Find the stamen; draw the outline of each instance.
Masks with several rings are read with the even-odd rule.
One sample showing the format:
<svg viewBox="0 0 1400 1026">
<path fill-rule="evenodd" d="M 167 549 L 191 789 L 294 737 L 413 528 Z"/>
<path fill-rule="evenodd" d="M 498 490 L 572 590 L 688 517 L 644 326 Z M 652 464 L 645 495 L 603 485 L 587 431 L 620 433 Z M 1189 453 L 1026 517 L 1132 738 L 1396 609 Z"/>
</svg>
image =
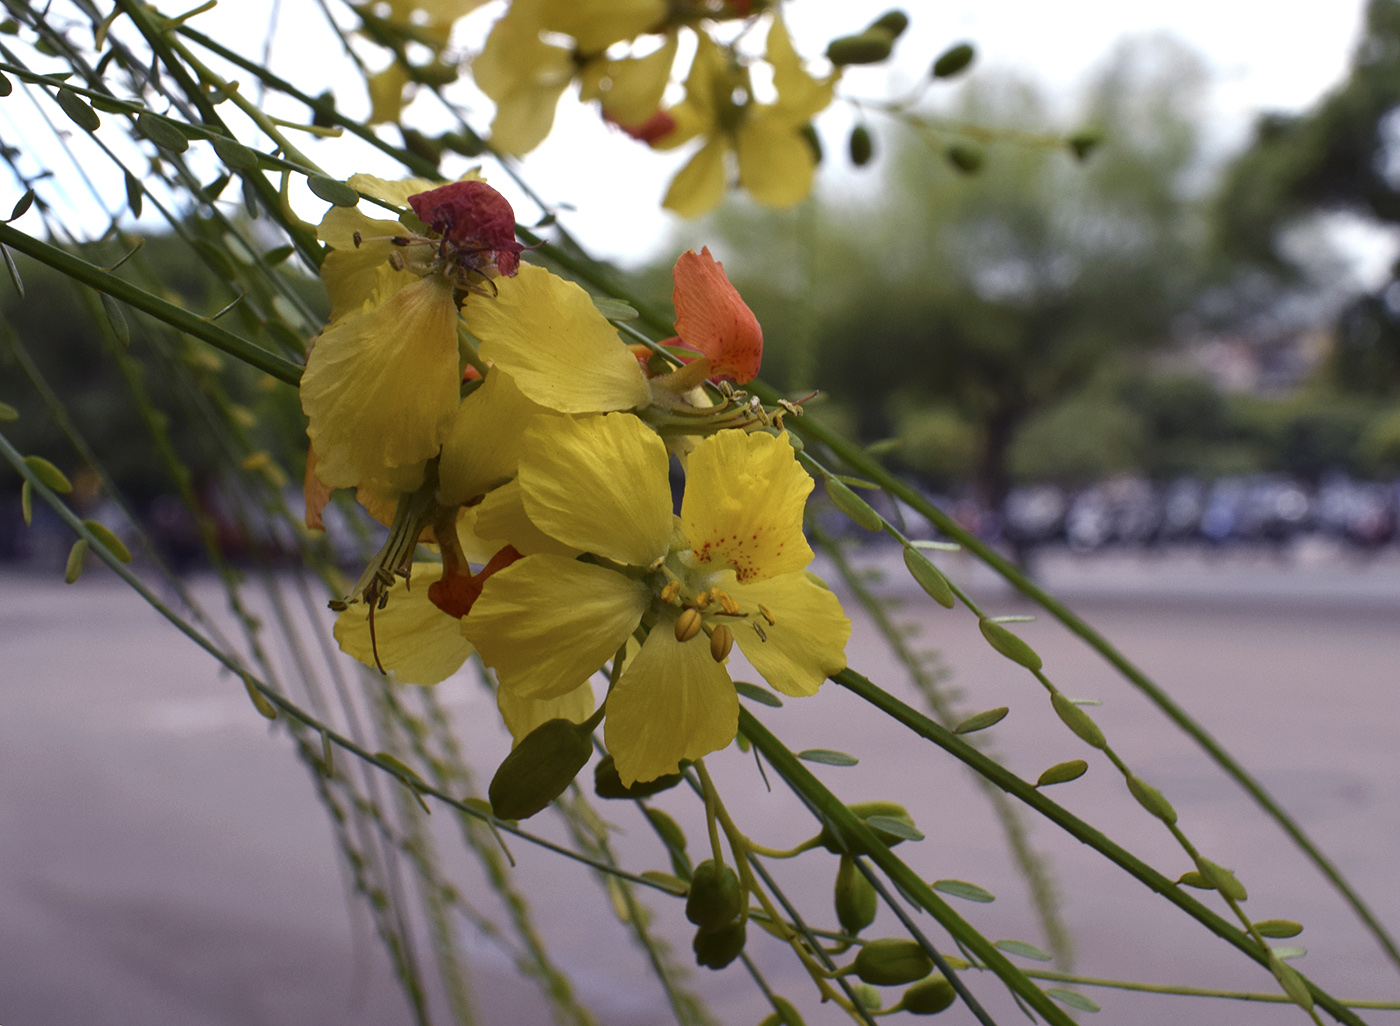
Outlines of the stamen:
<svg viewBox="0 0 1400 1026">
<path fill-rule="evenodd" d="M 755 621 L 752 625 L 758 636 L 761 642 L 767 642 L 767 636 L 761 625 Z"/>
<path fill-rule="evenodd" d="M 405 262 L 401 254 L 394 252 L 389 254 L 388 262 L 395 271 L 402 271 L 405 266 Z"/>
<path fill-rule="evenodd" d="M 700 632 L 702 625 L 702 619 L 699 611 L 693 608 L 687 608 L 681 613 L 676 622 L 674 629 L 676 640 L 683 643 L 692 639 Z"/>
<path fill-rule="evenodd" d="M 708 608 L 712 600 L 711 592 L 702 592 L 696 597 L 695 604 L 696 608 L 703 611 Z"/>
<path fill-rule="evenodd" d="M 354 231 L 352 238 L 355 248 L 360 248 L 363 242 L 362 233 L 358 229 Z"/>
<path fill-rule="evenodd" d="M 679 581 L 672 580 L 663 589 L 661 595 L 661 600 L 668 604 L 679 604 L 678 599 L 681 589 Z"/>
<path fill-rule="evenodd" d="M 774 626 L 776 624 L 776 620 L 772 613 L 766 606 L 759 604 L 758 607 L 760 613 L 770 626 Z"/>
<path fill-rule="evenodd" d="M 727 625 L 721 624 L 714 628 L 710 640 L 710 653 L 716 663 L 723 662 L 730 652 L 733 645 L 733 637 L 732 633 Z"/>
<path fill-rule="evenodd" d="M 721 606 L 726 614 L 733 616 L 740 615 L 740 607 L 734 598 L 726 593 L 717 589 L 713 589 L 713 597 Z"/>
</svg>

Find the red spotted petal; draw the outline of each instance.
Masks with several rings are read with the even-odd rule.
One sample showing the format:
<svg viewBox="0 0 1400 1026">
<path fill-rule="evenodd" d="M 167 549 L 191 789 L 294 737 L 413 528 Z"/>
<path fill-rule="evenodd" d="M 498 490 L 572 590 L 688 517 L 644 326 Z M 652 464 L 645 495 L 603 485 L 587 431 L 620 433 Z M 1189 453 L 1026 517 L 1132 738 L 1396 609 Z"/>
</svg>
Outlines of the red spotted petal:
<svg viewBox="0 0 1400 1026">
<path fill-rule="evenodd" d="M 494 254 L 497 266 L 501 273 L 508 276 L 514 275 L 518 267 L 520 253 L 524 247 L 515 239 L 515 217 L 509 202 L 498 192 L 483 181 L 470 180 L 450 183 L 436 189 L 410 196 L 408 201 L 418 218 L 458 247 L 479 249 Z"/>
<path fill-rule="evenodd" d="M 757 377 L 761 363 L 763 343 L 762 331 L 755 316 L 729 281 L 721 264 L 704 248 L 699 255 L 690 250 L 681 255 L 674 268 L 673 301 L 677 316 L 675 327 L 684 345 L 710 358 L 713 378 L 730 378 L 740 385 Z"/>
</svg>

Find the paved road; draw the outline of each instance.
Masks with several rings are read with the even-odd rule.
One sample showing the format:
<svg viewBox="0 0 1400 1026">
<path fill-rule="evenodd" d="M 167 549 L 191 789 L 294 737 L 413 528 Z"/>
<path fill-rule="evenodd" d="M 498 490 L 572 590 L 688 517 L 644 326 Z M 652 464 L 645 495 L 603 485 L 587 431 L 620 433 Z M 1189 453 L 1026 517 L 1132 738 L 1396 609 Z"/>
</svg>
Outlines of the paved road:
<svg viewBox="0 0 1400 1026">
<path fill-rule="evenodd" d="M 209 661 L 110 578 L 95 572 L 72 587 L 32 577 L 0 577 L 0 1021 L 7 1026 L 62 1024 L 389 1024 L 409 1021 L 377 942 L 345 897 L 324 815 L 283 737 L 271 736 L 235 683 L 216 678 Z M 1047 577 L 1247 763 L 1400 931 L 1400 743 L 1400 704 L 1395 697 L 1400 574 L 1393 568 L 1172 565 L 1124 561 L 1046 566 Z M 1400 979 L 1291 846 L 1139 696 L 1050 623 L 1017 627 L 1045 656 L 1047 671 L 1068 694 L 1104 700 L 1093 713 L 1138 773 L 1172 798 L 1187 832 L 1216 861 L 1236 867 L 1249 887 L 1253 915 L 1301 919 L 1309 954 L 1299 965 L 1337 993 L 1370 998 L 1400 998 Z M 995 904 L 958 906 L 986 934 L 1040 941 L 991 814 L 962 769 L 912 737 L 890 742 L 889 725 L 838 687 L 763 715 L 794 747 L 832 747 L 861 756 L 857 768 L 818 768 L 825 781 L 851 799 L 894 797 L 909 804 L 929 840 L 903 849 L 926 877 L 972 879 L 1000 895 Z M 1074 843 L 1039 825 L 1032 837 L 1052 858 L 1085 973 L 1268 991 L 1270 978 Z M 537 908 L 588 1002 L 611 1024 L 664 1022 L 662 998 L 585 874 L 518 850 Z M 1022 776 L 1087 753 L 1054 719 L 1032 679 L 985 647 L 968 615 L 940 610 L 892 579 L 889 589 L 909 599 L 899 616 L 920 628 L 920 645 L 939 646 L 968 712 L 1006 704 L 1013 712 L 996 730 L 995 747 Z M 1091 760 L 1091 773 L 1054 796 L 1172 874 L 1189 868 L 1158 823 L 1138 811 L 1105 764 Z M 746 828 L 773 845 L 810 834 L 810 820 L 781 789 L 766 795 L 750 758 L 728 751 L 712 767 Z M 1236 1024 L 1304 1021 L 1285 1009 L 1094 991 L 1106 1022 Z M 476 993 L 487 1024 L 545 1024 L 548 1013 L 487 943 L 467 937 Z M 442 690 L 487 771 L 505 749 L 486 696 L 450 682 Z M 726 1023 L 755 1023 L 764 1013 L 738 967 L 695 979 Z M 780 880 L 819 914 L 828 902 L 830 865 L 812 855 L 781 867 Z M 908 696 L 867 622 L 859 618 L 851 663 Z M 751 945 L 758 962 L 783 991 L 805 1002 L 807 990 L 779 948 L 760 937 Z M 624 851 L 637 868 L 664 868 L 627 809 L 617 810 Z M 978 577 L 970 582 L 997 613 L 1026 611 Z M 687 945 L 678 910 L 660 903 L 658 920 L 679 947 Z M 994 985 L 980 987 L 999 1021 L 1020 1018 Z M 696 839 L 704 828 L 684 803 L 666 800 Z M 831 1010 L 807 1005 L 809 1023 L 839 1022 Z M 1400 1022 L 1397 1013 L 1370 1013 L 1373 1022 Z"/>
</svg>

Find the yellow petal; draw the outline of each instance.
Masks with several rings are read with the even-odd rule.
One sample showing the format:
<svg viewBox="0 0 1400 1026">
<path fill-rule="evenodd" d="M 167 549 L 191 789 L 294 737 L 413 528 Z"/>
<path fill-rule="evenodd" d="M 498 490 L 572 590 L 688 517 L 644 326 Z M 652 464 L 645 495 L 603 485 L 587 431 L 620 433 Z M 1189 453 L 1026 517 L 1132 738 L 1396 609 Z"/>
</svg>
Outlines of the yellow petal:
<svg viewBox="0 0 1400 1026">
<path fill-rule="evenodd" d="M 646 567 L 666 554 L 671 537 L 673 520 L 666 447 L 657 434 L 633 415 L 616 413 L 589 417 L 540 416 L 526 433 L 519 477 L 527 515 L 545 533 L 569 545 L 628 565 Z"/>
<path fill-rule="evenodd" d="M 412 80 L 407 71 L 398 60 L 367 78 L 367 85 L 372 108 L 367 124 L 372 125 L 397 122 L 402 114 L 404 90 Z"/>
<path fill-rule="evenodd" d="M 577 688 L 612 657 L 636 627 L 650 600 L 646 586 L 609 569 L 552 555 L 529 555 L 492 575 L 462 626 L 462 633 L 475 645 L 485 663 L 496 670 L 501 684 L 522 698 L 556 698 Z"/>
<path fill-rule="evenodd" d="M 650 389 L 639 363 L 583 289 L 538 267 L 523 264 L 515 277 L 495 279 L 496 297 L 474 297 L 464 310 L 470 330 L 481 342 L 481 357 L 509 373 L 523 394 L 538 404 L 566 413 L 590 413 L 639 408 L 650 403 Z"/>
<path fill-rule="evenodd" d="M 302 406 L 309 419 L 308 431 L 318 455 L 317 476 L 330 487 L 351 487 L 414 466 L 437 454 L 460 396 L 456 331 L 457 314 L 450 283 L 436 274 L 410 283 L 367 312 L 347 317 L 332 325 L 315 343 L 300 385 Z"/>
<path fill-rule="evenodd" d="M 673 179 L 663 201 L 663 206 L 686 218 L 698 217 L 711 211 L 723 201 L 726 184 L 725 158 L 729 148 L 728 140 L 721 135 L 708 140 Z"/>
<path fill-rule="evenodd" d="M 436 684 L 454 673 L 472 652 L 472 646 L 462 637 L 459 620 L 439 610 L 428 598 L 428 585 L 442 573 L 440 564 L 414 563 L 411 587 L 401 579 L 390 588 L 388 605 L 374 612 L 374 646 L 371 642 L 368 607 L 363 604 L 352 605 L 339 615 L 334 626 L 334 634 L 342 650 L 367 666 L 376 667 L 374 652 L 376 647 L 380 663 L 402 682 L 423 685 Z"/>
<path fill-rule="evenodd" d="M 472 508 L 475 512 L 475 530 L 481 538 L 494 542 L 498 548 L 503 544 L 509 544 L 524 555 L 543 553 L 574 558 L 584 550 L 563 543 L 541 531 L 527 515 L 523 502 L 522 490 L 518 480 L 513 480 L 489 493 L 478 506 Z"/>
<path fill-rule="evenodd" d="M 774 86 L 778 94 L 777 106 L 795 126 L 804 123 L 829 106 L 832 100 L 837 73 L 821 80 L 810 76 L 803 67 L 801 60 L 792 46 L 788 33 L 780 16 L 776 12 L 767 39 L 766 59 L 774 69 Z"/>
<path fill-rule="evenodd" d="M 524 397 L 506 373 L 492 370 L 481 385 L 458 405 L 442 449 L 439 467 L 439 504 L 446 506 L 462 505 L 515 477 L 525 430 L 542 408 Z"/>
<path fill-rule="evenodd" d="M 598 54 L 620 40 L 629 40 L 656 29 L 667 19 L 667 0 L 550 0 L 546 5 L 545 28 L 574 37 L 579 51 L 584 54 Z"/>
<path fill-rule="evenodd" d="M 401 222 L 368 217 L 357 209 L 332 206 L 318 227 L 318 239 L 333 248 L 322 264 L 321 272 L 332 306 L 330 321 L 334 322 L 347 314 L 360 312 L 380 284 L 382 271 L 395 247 L 390 240 L 407 232 Z M 360 245 L 355 245 L 356 232 L 360 237 Z"/>
<path fill-rule="evenodd" d="M 739 167 L 739 185 L 759 204 L 778 209 L 786 209 L 799 203 L 811 193 L 817 158 L 810 144 L 788 118 L 774 108 L 762 107 L 754 110 L 737 131 L 736 142 Z"/>
<path fill-rule="evenodd" d="M 606 61 L 602 75 L 608 83 L 608 88 L 599 90 L 597 95 L 607 116 L 618 124 L 628 127 L 635 127 L 646 121 L 659 110 L 678 48 L 678 35 L 672 31 L 662 46 L 652 53 L 639 58 Z"/>
<path fill-rule="evenodd" d="M 405 209 L 408 205 L 407 198 L 412 195 L 430 190 L 442 186 L 443 182 L 420 177 L 414 177 L 397 180 L 389 180 L 366 174 L 358 173 L 348 178 L 348 184 L 361 193 Z M 467 174 L 466 178 L 479 179 L 479 174 L 474 171 Z"/>
<path fill-rule="evenodd" d="M 756 670 L 779 692 L 795 697 L 814 694 L 824 679 L 846 667 L 845 648 L 852 629 L 835 595 L 801 573 L 789 573 L 751 584 L 721 583 L 720 588 L 728 591 L 746 613 L 761 605 L 772 613 L 775 623 L 758 620 L 763 636 L 749 624 L 736 624 L 731 628 L 743 653 Z"/>
<path fill-rule="evenodd" d="M 386 244 L 389 238 L 407 233 L 404 227 L 399 221 L 373 218 L 355 208 L 332 206 L 323 218 L 317 229 L 318 240 L 338 250 L 356 250 L 355 233 L 359 232 L 363 243 L 368 240 L 384 240 Z M 362 179 L 368 176 L 355 176 Z"/>
<path fill-rule="evenodd" d="M 813 557 L 802 531 L 803 508 L 814 483 L 797 462 L 785 435 L 779 438 L 762 432 L 747 433 L 737 430 L 725 430 L 698 442 L 687 458 L 687 479 L 680 519 L 699 565 L 732 569 L 740 582 L 751 582 L 804 569 Z"/>
<path fill-rule="evenodd" d="M 560 95 L 573 78 L 575 67 L 570 51 L 545 43 L 541 38 L 545 5 L 543 0 L 514 0 L 503 17 L 494 25 L 481 52 L 472 63 L 472 73 L 478 87 L 498 105 L 492 125 L 492 144 L 497 151 L 519 156 L 534 148 L 549 132 Z"/>
<path fill-rule="evenodd" d="M 667 135 L 653 144 L 656 149 L 673 149 L 698 135 L 710 135 L 718 130 L 717 100 L 724 91 L 732 92 L 732 83 L 724 81 L 730 77 L 724 58 L 715 44 L 706 33 L 699 33 L 698 46 L 685 82 L 685 99 L 669 110 L 677 126 Z"/>
<path fill-rule="evenodd" d="M 533 699 L 521 698 L 508 688 L 497 689 L 497 702 L 504 721 L 513 738 L 513 746 L 534 729 L 550 719 L 563 718 L 576 723 L 584 723 L 595 709 L 595 698 L 591 684 L 586 682 L 574 690 L 556 698 L 546 699 Z"/>
<path fill-rule="evenodd" d="M 726 669 L 711 657 L 707 638 L 702 634 L 686 642 L 676 641 L 673 616 L 658 623 L 607 699 L 605 741 L 625 785 L 676 772 L 682 759 L 695 759 L 727 746 L 737 733 L 738 699 Z"/>
</svg>

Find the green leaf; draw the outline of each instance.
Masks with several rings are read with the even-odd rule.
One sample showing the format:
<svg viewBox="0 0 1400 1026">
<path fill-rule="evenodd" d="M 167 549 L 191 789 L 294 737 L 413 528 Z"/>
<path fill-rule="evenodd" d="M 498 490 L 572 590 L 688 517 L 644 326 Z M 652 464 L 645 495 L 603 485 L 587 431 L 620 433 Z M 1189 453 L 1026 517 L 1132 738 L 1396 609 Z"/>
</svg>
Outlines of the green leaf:
<svg viewBox="0 0 1400 1026">
<path fill-rule="evenodd" d="M 687 883 L 674 875 L 652 870 L 642 871 L 640 876 L 656 884 L 663 889 L 675 895 L 685 896 L 689 889 Z"/>
<path fill-rule="evenodd" d="M 250 677 L 244 675 L 243 680 L 248 695 L 258 712 L 268 720 L 276 720 L 278 715 L 278 710 L 255 685 Z"/>
<path fill-rule="evenodd" d="M 1198 869 L 1203 877 L 1226 897 L 1238 902 L 1247 900 L 1247 892 L 1243 884 L 1237 879 L 1232 871 L 1202 857 L 1198 857 L 1196 861 Z"/>
<path fill-rule="evenodd" d="M 167 120 L 149 113 L 137 115 L 136 126 L 139 133 L 161 149 L 176 153 L 182 153 L 188 149 L 189 143 L 186 135 Z"/>
<path fill-rule="evenodd" d="M 32 455 L 24 458 L 24 463 L 28 468 L 44 485 L 57 494 L 70 494 L 73 489 L 71 482 L 59 469 L 50 462 L 42 457 Z"/>
<path fill-rule="evenodd" d="M 996 947 L 1008 953 L 1038 961 L 1047 962 L 1053 959 L 1052 955 L 1039 947 L 1023 941 L 1011 939 L 1005 939 L 994 942 Z"/>
<path fill-rule="evenodd" d="M 345 182 L 319 175 L 312 175 L 307 178 L 308 189 L 316 196 L 338 207 L 356 207 L 360 198 L 359 193 Z"/>
<path fill-rule="evenodd" d="M 1176 882 L 1180 885 L 1187 886 L 1199 889 L 1214 889 L 1214 886 L 1204 875 L 1197 871 L 1188 871 L 1180 876 Z"/>
<path fill-rule="evenodd" d="M 1052 706 L 1061 719 L 1074 733 L 1091 746 L 1100 749 L 1106 748 L 1106 740 L 1101 730 L 1091 717 L 1057 690 L 1052 696 Z"/>
<path fill-rule="evenodd" d="M 7 221 L 13 221 L 25 214 L 32 204 L 35 198 L 35 193 L 34 189 L 30 188 L 24 194 L 15 204 Z"/>
<path fill-rule="evenodd" d="M 736 681 L 734 685 L 736 692 L 741 696 L 769 707 L 780 708 L 783 704 L 780 698 L 767 689 L 760 687 L 748 682 Z"/>
<path fill-rule="evenodd" d="M 926 836 L 916 828 L 908 823 L 893 817 L 876 815 L 868 817 L 865 821 L 870 828 L 886 832 L 906 840 L 915 841 L 921 841 Z"/>
<path fill-rule="evenodd" d="M 21 487 L 21 504 L 23 521 L 26 527 L 31 526 L 33 513 L 32 506 L 32 497 L 33 493 L 32 482 L 26 478 Z"/>
<path fill-rule="evenodd" d="M 267 251 L 264 255 L 264 259 L 269 266 L 276 266 L 287 260 L 295 251 L 293 245 L 284 245 Z"/>
<path fill-rule="evenodd" d="M 1269 959 L 1271 970 L 1284 990 L 1295 1003 L 1306 1010 L 1311 1011 L 1314 1006 L 1314 1000 L 1312 994 L 1303 978 L 1295 969 L 1276 958 Z"/>
<path fill-rule="evenodd" d="M 981 619 L 978 624 L 982 634 L 989 644 L 998 652 L 1007 658 L 1033 671 L 1038 671 L 1043 665 L 1041 658 L 1026 642 L 999 624 L 987 619 Z"/>
<path fill-rule="evenodd" d="M 967 43 L 960 43 L 949 48 L 936 59 L 931 68 L 931 77 L 936 79 L 953 77 L 967 69 L 972 63 L 975 58 L 975 50 L 973 46 Z"/>
<path fill-rule="evenodd" d="M 1169 801 L 1154 787 L 1146 783 L 1135 775 L 1130 774 L 1126 779 L 1127 787 L 1134 797 L 1147 811 L 1170 825 L 1177 821 L 1177 813 Z"/>
<path fill-rule="evenodd" d="M 60 87 L 55 95 L 55 99 L 58 105 L 75 124 L 89 132 L 94 132 L 101 126 L 100 118 L 90 105 L 76 93 L 66 87 Z"/>
<path fill-rule="evenodd" d="M 67 560 L 64 578 L 66 583 L 73 584 L 79 579 L 82 573 L 85 559 L 89 546 L 87 540 L 80 537 L 71 547 Z"/>
<path fill-rule="evenodd" d="M 9 79 L 0 72 L 0 97 L 9 96 L 13 90 L 13 85 Z"/>
<path fill-rule="evenodd" d="M 625 301 L 609 297 L 596 297 L 592 297 L 595 307 L 607 320 L 627 322 L 637 320 L 640 314 L 634 307 Z"/>
<path fill-rule="evenodd" d="M 384 751 L 375 752 L 375 757 L 395 774 L 415 786 L 426 786 L 426 783 L 417 772 L 392 754 Z"/>
<path fill-rule="evenodd" d="M 933 540 L 916 540 L 911 542 L 912 547 L 922 550 L 929 550 L 951 552 L 958 552 L 962 550 L 962 546 L 958 543 Z"/>
<path fill-rule="evenodd" d="M 122 563 L 130 563 L 132 559 L 130 551 L 111 529 L 99 521 L 85 518 L 82 522 L 89 532 Z"/>
<path fill-rule="evenodd" d="M 14 286 L 21 299 L 25 297 L 25 290 L 22 279 L 8 247 L 0 243 L 0 258 L 2 258 Z"/>
<path fill-rule="evenodd" d="M 939 604 L 945 608 L 952 608 L 955 603 L 955 597 L 948 583 L 941 573 L 929 560 L 913 547 L 905 546 L 903 550 L 904 562 L 911 575 L 924 591 Z"/>
<path fill-rule="evenodd" d="M 844 767 L 857 765 L 859 760 L 855 757 L 842 752 L 824 749 L 807 749 L 797 753 L 797 757 L 806 761 L 821 764 Z"/>
<path fill-rule="evenodd" d="M 1002 720 L 1009 712 L 1009 707 L 997 707 L 974 715 L 962 721 L 953 728 L 954 734 L 966 734 L 989 728 Z"/>
<path fill-rule="evenodd" d="M 101 302 L 115 337 L 126 347 L 130 347 L 130 330 L 121 306 L 115 298 L 106 293 L 99 293 Z"/>
<path fill-rule="evenodd" d="M 1289 945 L 1291 946 L 1279 946 L 1271 949 L 1274 956 L 1280 959 L 1293 959 L 1305 956 L 1307 952 L 1303 946 Z"/>
<path fill-rule="evenodd" d="M 1085 995 L 1061 987 L 1051 987 L 1044 990 L 1047 995 L 1067 1006 L 1085 1012 L 1096 1012 L 1100 1011 L 1100 1006 Z"/>
<path fill-rule="evenodd" d="M 19 419 L 19 413 L 16 408 L 6 403 L 0 402 L 0 422 L 11 422 Z"/>
<path fill-rule="evenodd" d="M 883 521 L 879 514 L 867 503 L 853 492 L 846 484 L 835 476 L 828 474 L 825 478 L 826 491 L 833 504 L 858 525 L 873 532 L 880 532 L 883 528 Z"/>
<path fill-rule="evenodd" d="M 966 881 L 951 879 L 935 880 L 930 886 L 935 890 L 967 900 L 980 903 L 989 903 L 995 900 L 995 896 L 984 888 Z"/>
<path fill-rule="evenodd" d="M 1278 939 L 1294 937 L 1301 933 L 1304 925 L 1295 921 L 1283 919 L 1270 919 L 1260 921 L 1253 924 L 1255 930 L 1260 936 Z"/>
<path fill-rule="evenodd" d="M 139 180 L 128 171 L 124 173 L 124 182 L 128 205 L 134 217 L 140 218 L 143 204 L 143 188 Z"/>
<path fill-rule="evenodd" d="M 1055 764 L 1041 773 L 1036 783 L 1037 788 L 1073 781 L 1087 773 L 1088 765 L 1084 759 L 1076 759 Z"/>
<path fill-rule="evenodd" d="M 215 152 L 224 163 L 232 169 L 249 171 L 256 170 L 258 166 L 257 153 L 233 139 L 221 136 L 211 136 L 209 140 Z"/>
</svg>

